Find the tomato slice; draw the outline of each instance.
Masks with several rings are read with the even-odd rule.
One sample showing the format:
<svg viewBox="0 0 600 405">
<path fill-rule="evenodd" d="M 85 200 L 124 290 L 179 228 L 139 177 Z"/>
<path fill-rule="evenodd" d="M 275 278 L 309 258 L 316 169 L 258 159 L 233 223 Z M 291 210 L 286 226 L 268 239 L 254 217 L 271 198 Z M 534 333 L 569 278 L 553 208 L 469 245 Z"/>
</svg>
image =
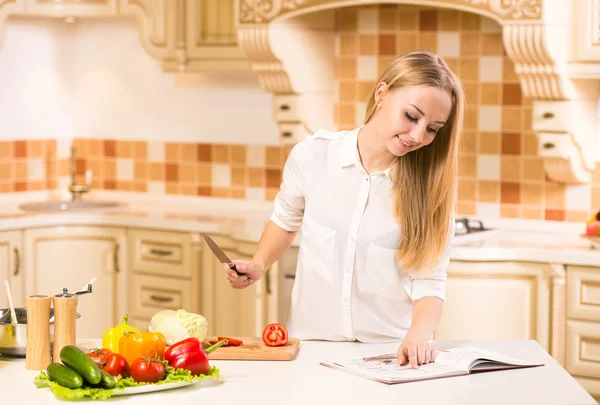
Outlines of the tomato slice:
<svg viewBox="0 0 600 405">
<path fill-rule="evenodd" d="M 277 323 L 273 323 L 266 326 L 263 332 L 262 337 L 264 343 L 268 346 L 274 347 L 279 346 L 283 346 L 287 345 L 288 341 L 288 332 L 284 325 Z"/>
</svg>

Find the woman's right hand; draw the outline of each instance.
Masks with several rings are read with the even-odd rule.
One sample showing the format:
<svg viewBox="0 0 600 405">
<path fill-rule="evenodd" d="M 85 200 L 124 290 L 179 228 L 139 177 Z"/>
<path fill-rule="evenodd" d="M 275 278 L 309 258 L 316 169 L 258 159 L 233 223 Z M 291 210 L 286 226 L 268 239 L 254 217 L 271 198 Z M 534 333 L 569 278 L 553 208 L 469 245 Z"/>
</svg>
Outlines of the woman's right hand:
<svg viewBox="0 0 600 405">
<path fill-rule="evenodd" d="M 230 269 L 227 264 L 223 264 L 226 278 L 234 289 L 244 289 L 264 276 L 264 272 L 260 266 L 249 261 L 243 260 L 233 260 L 232 263 L 236 265 L 236 269 L 243 274 L 238 276 L 234 270 Z"/>
</svg>

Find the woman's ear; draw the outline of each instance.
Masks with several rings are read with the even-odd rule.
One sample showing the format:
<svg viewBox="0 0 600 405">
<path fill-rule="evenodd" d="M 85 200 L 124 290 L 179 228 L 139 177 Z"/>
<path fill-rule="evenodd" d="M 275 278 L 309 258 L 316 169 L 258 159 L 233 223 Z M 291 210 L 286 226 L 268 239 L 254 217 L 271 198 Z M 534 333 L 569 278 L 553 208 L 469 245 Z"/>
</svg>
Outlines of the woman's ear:
<svg viewBox="0 0 600 405">
<path fill-rule="evenodd" d="M 380 82 L 377 86 L 375 92 L 375 103 L 377 106 L 381 106 L 381 102 L 382 104 L 384 98 L 388 91 L 388 87 L 386 82 Z"/>
</svg>

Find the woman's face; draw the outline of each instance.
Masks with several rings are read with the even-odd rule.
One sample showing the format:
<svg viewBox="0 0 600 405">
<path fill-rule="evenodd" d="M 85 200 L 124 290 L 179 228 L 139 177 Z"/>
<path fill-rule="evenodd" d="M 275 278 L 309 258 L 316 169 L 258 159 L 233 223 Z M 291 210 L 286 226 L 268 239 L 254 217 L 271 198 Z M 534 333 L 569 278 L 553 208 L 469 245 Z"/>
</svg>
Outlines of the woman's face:
<svg viewBox="0 0 600 405">
<path fill-rule="evenodd" d="M 434 140 L 438 131 L 446 122 L 450 114 L 452 106 L 451 96 L 443 90 L 433 86 L 412 86 L 389 90 L 386 84 L 382 82 L 376 90 L 377 110 L 373 119 L 377 133 L 391 154 L 400 156 L 428 145 Z"/>
</svg>

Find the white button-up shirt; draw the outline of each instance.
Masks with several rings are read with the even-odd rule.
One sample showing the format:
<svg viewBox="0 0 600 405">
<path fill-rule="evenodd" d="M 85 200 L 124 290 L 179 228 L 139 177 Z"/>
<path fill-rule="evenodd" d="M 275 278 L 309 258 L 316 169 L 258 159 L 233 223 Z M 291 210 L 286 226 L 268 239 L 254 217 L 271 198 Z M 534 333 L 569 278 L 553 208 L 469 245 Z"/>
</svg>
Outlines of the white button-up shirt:
<svg viewBox="0 0 600 405">
<path fill-rule="evenodd" d="M 289 335 L 302 339 L 341 340 L 356 340 L 366 342 L 394 341 L 403 338 L 411 324 L 413 301 L 426 296 L 436 296 L 444 300 L 449 241 L 443 260 L 434 272 L 421 277 L 404 271 L 395 264 L 394 258 L 401 236 L 393 212 L 394 201 L 389 171 L 367 174 L 359 159 L 357 143 L 359 128 L 352 131 L 329 132 L 321 131 L 295 145 L 285 165 L 281 189 L 276 197 L 271 220 L 286 231 L 300 231 L 300 247 L 288 325 Z"/>
</svg>

